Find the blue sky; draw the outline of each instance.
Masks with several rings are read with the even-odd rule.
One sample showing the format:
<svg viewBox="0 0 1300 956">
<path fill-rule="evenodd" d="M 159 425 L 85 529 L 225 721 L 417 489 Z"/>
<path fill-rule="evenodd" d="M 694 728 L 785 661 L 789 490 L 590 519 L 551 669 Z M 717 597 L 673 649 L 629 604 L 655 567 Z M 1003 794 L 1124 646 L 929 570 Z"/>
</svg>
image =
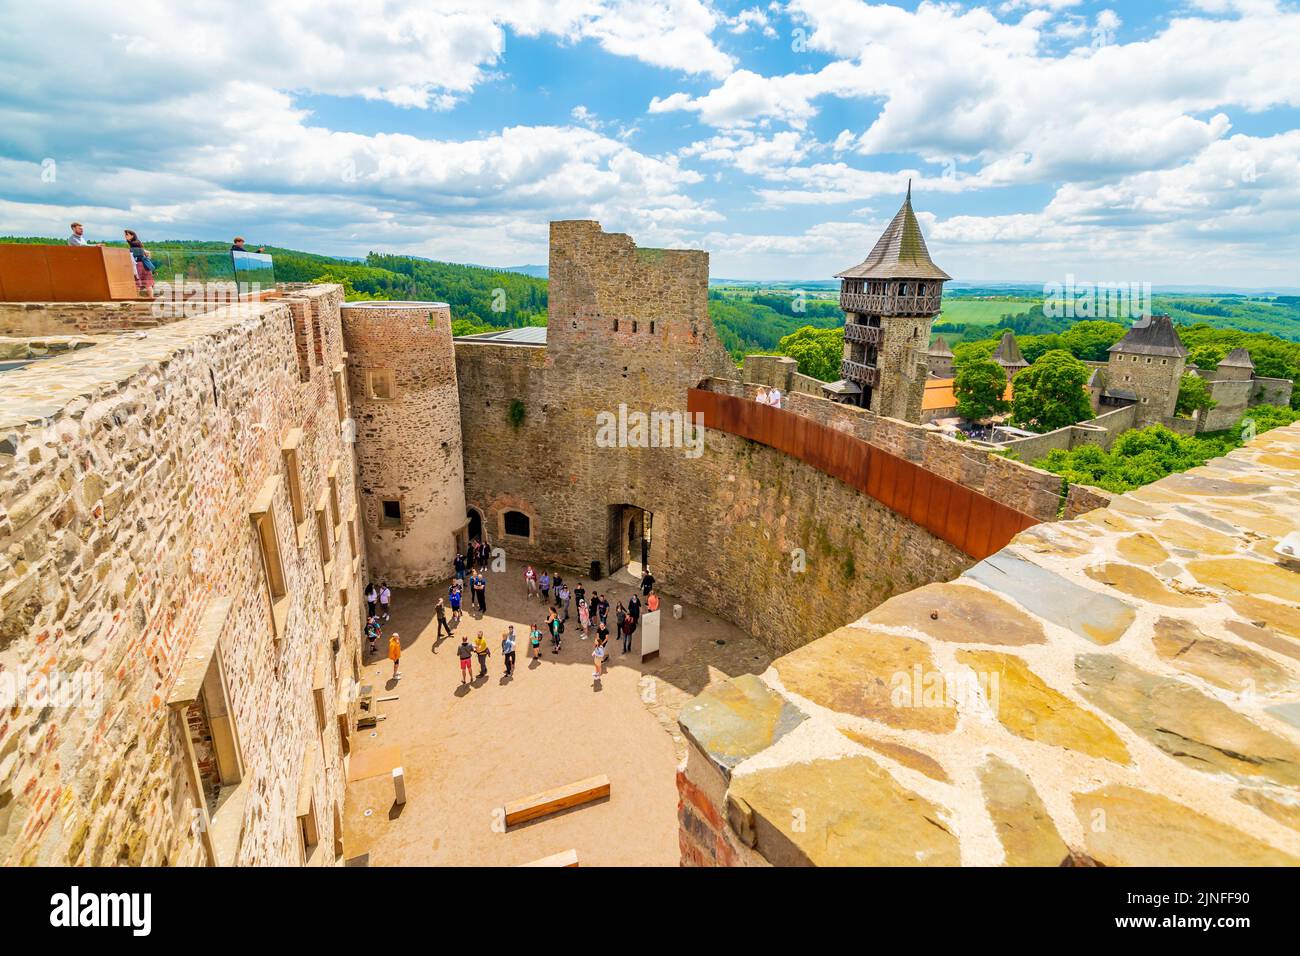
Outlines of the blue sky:
<svg viewBox="0 0 1300 956">
<path fill-rule="evenodd" d="M 137 0 L 129 17 L 97 1 L 32 5 L 0 0 L 7 29 L 0 43 L 0 233 L 61 235 L 73 217 L 95 238 L 117 238 L 125 225 L 153 238 L 229 238 L 352 256 L 376 250 L 498 265 L 545 262 L 548 220 L 592 217 L 646 245 L 705 248 L 718 278 L 820 279 L 860 260 L 900 203 L 908 178 L 936 260 L 958 279 L 1141 281 L 1257 287 L 1300 285 L 1300 13 L 1295 4 L 1262 0 L 1180 0 L 1172 3 L 1011 0 L 982 4 L 793 0 L 763 3 L 698 0 L 288 0 L 238 16 L 223 5 Z"/>
</svg>

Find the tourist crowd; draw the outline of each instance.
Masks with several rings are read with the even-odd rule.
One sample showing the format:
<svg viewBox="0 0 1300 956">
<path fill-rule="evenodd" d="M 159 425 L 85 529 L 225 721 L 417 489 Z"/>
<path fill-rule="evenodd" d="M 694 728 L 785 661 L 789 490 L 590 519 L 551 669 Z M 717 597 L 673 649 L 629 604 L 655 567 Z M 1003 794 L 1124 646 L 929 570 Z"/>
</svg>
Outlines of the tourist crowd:
<svg viewBox="0 0 1300 956">
<path fill-rule="evenodd" d="M 610 602 L 604 593 L 588 592 L 581 580 L 571 588 L 560 574 L 544 570 L 539 574 L 530 563 L 522 572 L 528 601 L 537 600 L 545 611 L 544 633 L 535 619 L 526 638 L 528 657 L 540 660 L 544 634 L 548 634 L 552 655 L 561 653 L 567 623 L 574 617 L 582 640 L 592 640 L 593 680 L 601 681 L 608 656 L 611 631 Z M 468 554 L 458 552 L 454 560 L 454 575 L 445 600 L 441 597 L 436 601 L 437 641 L 444 635 L 452 638 L 463 617 L 463 594 L 468 587 L 472 613 L 481 618 L 487 611 L 487 563 L 491 550 L 477 538 L 469 545 Z M 621 642 L 622 653 L 629 653 L 643 613 L 659 610 L 660 600 L 654 589 L 656 580 L 647 566 L 640 581 L 640 594 L 632 593 L 625 606 L 621 601 L 613 607 L 612 630 Z M 384 624 L 390 619 L 391 590 L 385 581 L 377 587 L 372 581 L 366 588 L 367 621 L 365 631 L 369 655 L 377 654 Z M 462 685 L 488 675 L 488 659 L 493 653 L 481 629 L 472 641 L 467 633 L 462 635 L 457 648 Z M 514 676 L 518 638 L 513 623 L 502 634 L 500 645 L 505 675 Z M 388 643 L 388 656 L 393 662 L 393 679 L 399 679 L 400 641 L 395 631 Z M 477 660 L 478 674 L 472 669 Z"/>
</svg>

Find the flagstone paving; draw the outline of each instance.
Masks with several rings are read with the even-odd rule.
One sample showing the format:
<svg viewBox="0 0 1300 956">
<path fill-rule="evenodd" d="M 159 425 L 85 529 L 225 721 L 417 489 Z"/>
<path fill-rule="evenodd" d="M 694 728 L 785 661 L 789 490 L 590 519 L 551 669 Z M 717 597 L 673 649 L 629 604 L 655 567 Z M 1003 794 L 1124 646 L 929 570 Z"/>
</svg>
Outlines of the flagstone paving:
<svg viewBox="0 0 1300 956">
<path fill-rule="evenodd" d="M 353 756 L 396 745 L 405 773 L 408 803 L 398 808 L 389 772 L 348 783 L 344 853 L 349 860 L 370 865 L 516 865 L 575 848 L 582 865 L 678 865 L 675 771 L 687 744 L 677 725 L 680 706 L 718 681 L 765 669 L 772 660 L 759 643 L 710 613 L 687 604 L 680 621 L 672 617 L 673 596 L 663 594 L 661 654 L 643 665 L 638 630 L 633 653 L 624 655 L 614 637 L 606 675 L 599 684 L 592 680 L 591 640 L 582 641 L 575 614 L 568 620 L 562 654 L 551 655 L 547 636 L 538 662 L 527 658 L 526 641 L 530 623 L 544 624 L 545 612 L 524 590 L 521 565 L 510 561 L 504 573 L 489 575 L 487 615 L 465 612 L 454 639 L 438 639 L 434 605 L 445 589 L 394 590 L 393 615 L 384 633 L 399 632 L 402 641 L 401 680 L 391 681 L 392 665 L 383 655 L 367 663 L 361 683 L 373 685 L 378 711 L 386 717 L 375 728 L 356 731 Z M 506 830 L 499 811 L 505 802 L 602 773 L 611 779 L 610 799 Z M 487 677 L 462 686 L 455 647 L 460 635 L 482 630 L 492 650 Z M 505 679 L 499 639 L 509 623 L 519 636 L 516 676 Z M 623 573 L 596 583 L 613 605 L 631 597 L 636 581 Z"/>
<path fill-rule="evenodd" d="M 679 782 L 681 855 L 687 864 L 1088 865 L 1300 865 L 1300 569 L 1273 552 L 1279 537 L 1300 527 L 1300 428 L 1300 424 L 1265 433 L 1229 456 L 1114 499 L 1107 509 L 1030 529 L 956 580 L 910 591 L 785 657 L 735 688 L 715 685 L 688 706 L 689 723 L 713 731 L 694 735 Z M 788 705 L 804 716 L 774 733 Z"/>
</svg>

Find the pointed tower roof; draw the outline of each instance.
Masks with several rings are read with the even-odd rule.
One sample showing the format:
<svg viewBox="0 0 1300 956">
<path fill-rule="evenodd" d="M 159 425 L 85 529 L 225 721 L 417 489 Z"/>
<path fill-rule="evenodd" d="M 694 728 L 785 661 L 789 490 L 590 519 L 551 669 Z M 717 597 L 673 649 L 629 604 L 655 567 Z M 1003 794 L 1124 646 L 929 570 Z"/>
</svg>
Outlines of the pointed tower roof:
<svg viewBox="0 0 1300 956">
<path fill-rule="evenodd" d="M 1143 318 L 1136 321 L 1121 340 L 1109 348 L 1110 353 L 1130 353 L 1179 357 L 1184 357 L 1189 353 L 1176 332 L 1169 314 L 1159 314 Z"/>
<path fill-rule="evenodd" d="M 992 356 L 992 360 L 1003 366 L 1026 367 L 1030 364 L 1025 360 L 1019 348 L 1014 335 L 1010 330 L 1006 330 Z"/>
<path fill-rule="evenodd" d="M 1218 367 L 1235 367 L 1248 368 L 1253 371 L 1255 367 L 1252 359 L 1248 350 L 1242 347 L 1232 349 L 1218 364 Z"/>
<path fill-rule="evenodd" d="M 837 278 L 853 278 L 876 279 L 905 278 L 948 280 L 952 278 L 935 265 L 931 259 L 920 227 L 911 204 L 911 185 L 909 180 L 907 195 L 902 206 L 863 262 L 836 275 Z"/>
<path fill-rule="evenodd" d="M 928 355 L 941 356 L 951 356 L 954 354 L 946 342 L 942 335 L 937 337 L 928 350 Z"/>
</svg>

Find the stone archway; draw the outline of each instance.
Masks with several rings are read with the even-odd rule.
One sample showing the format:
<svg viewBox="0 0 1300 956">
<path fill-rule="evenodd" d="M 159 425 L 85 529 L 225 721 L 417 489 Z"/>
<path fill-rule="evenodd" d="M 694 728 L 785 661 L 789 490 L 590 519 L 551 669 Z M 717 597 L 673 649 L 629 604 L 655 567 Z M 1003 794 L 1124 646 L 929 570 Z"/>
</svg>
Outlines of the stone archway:
<svg viewBox="0 0 1300 956">
<path fill-rule="evenodd" d="M 484 535 L 485 531 L 485 524 L 482 513 L 475 507 L 471 506 L 467 508 L 467 532 L 468 540 L 471 542 L 477 539 L 486 542 Z"/>
<path fill-rule="evenodd" d="M 636 563 L 638 569 L 643 568 L 649 559 L 653 532 L 653 513 L 638 506 L 626 503 L 609 505 L 607 548 L 605 558 L 607 576 L 632 563 Z"/>
</svg>

